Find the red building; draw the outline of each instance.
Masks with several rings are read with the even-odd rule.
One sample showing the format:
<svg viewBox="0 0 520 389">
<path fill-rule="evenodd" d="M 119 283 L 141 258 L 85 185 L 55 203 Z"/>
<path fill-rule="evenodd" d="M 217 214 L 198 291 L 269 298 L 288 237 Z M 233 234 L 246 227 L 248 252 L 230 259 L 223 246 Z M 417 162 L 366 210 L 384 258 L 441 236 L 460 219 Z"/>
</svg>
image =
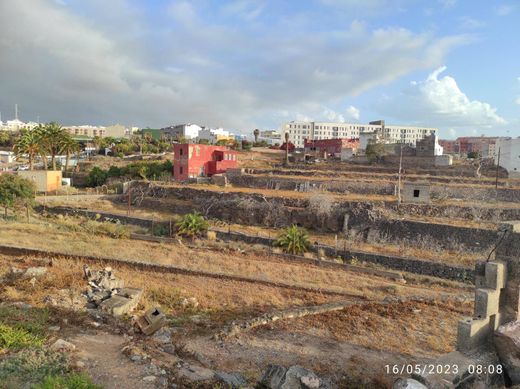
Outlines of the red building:
<svg viewBox="0 0 520 389">
<path fill-rule="evenodd" d="M 443 153 L 446 154 L 454 154 L 458 153 L 458 145 L 456 140 L 439 140 L 439 144 L 443 147 Z"/>
<path fill-rule="evenodd" d="M 174 162 L 173 175 L 175 180 L 180 181 L 184 181 L 192 178 L 204 176 L 208 177 L 215 174 L 224 173 L 227 169 L 237 167 L 237 157 L 238 153 L 223 146 L 217 146 L 198 144 L 174 144 Z"/>
<path fill-rule="evenodd" d="M 316 152 L 320 154 L 325 154 L 330 155 L 341 154 L 341 150 L 348 148 L 353 149 L 355 152 L 359 146 L 359 139 L 349 138 L 340 138 L 336 139 L 304 140 L 304 146 L 305 152 Z"/>
</svg>

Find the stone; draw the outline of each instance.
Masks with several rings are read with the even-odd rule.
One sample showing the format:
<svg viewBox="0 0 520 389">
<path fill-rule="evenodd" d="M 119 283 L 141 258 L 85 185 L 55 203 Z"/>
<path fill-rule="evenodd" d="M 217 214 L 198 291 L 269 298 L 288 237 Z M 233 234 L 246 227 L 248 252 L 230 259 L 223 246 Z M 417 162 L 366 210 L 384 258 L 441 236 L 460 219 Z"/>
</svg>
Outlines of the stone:
<svg viewBox="0 0 520 389">
<path fill-rule="evenodd" d="M 300 366 L 296 365 L 291 367 L 287 370 L 283 384 L 280 387 L 280 389 L 312 389 L 320 387 L 320 381 L 318 377 L 311 371 Z M 302 381 L 305 377 L 305 381 L 311 382 L 314 386 L 317 380 L 317 386 L 310 387 L 308 388 L 302 385 Z"/>
<path fill-rule="evenodd" d="M 510 378 L 513 385 L 516 385 L 520 384 L 520 321 L 516 321 L 501 325 L 495 333 L 494 338 L 495 347 L 499 356 L 500 361 L 506 370 Z"/>
<path fill-rule="evenodd" d="M 284 381 L 285 375 L 288 370 L 284 367 L 279 365 L 275 365 L 269 364 L 267 368 L 259 383 L 260 387 L 268 389 L 279 389 Z"/>
<path fill-rule="evenodd" d="M 241 388 L 247 385 L 247 381 L 246 380 L 242 375 L 238 373 L 234 373 L 216 372 L 215 375 L 217 379 L 225 385 L 230 388 L 235 389 Z"/>
<path fill-rule="evenodd" d="M 317 378 L 310 376 L 304 376 L 300 378 L 301 383 L 305 389 L 319 389 L 320 385 L 320 380 Z"/>
<path fill-rule="evenodd" d="M 427 389 L 427 387 L 418 381 L 414 379 L 410 378 L 399 378 L 399 379 L 395 381 L 392 387 L 392 389 Z"/>
<path fill-rule="evenodd" d="M 183 377 L 191 381 L 205 381 L 212 380 L 215 376 L 215 371 L 199 366 L 187 364 L 180 368 L 178 372 L 179 376 Z"/>
<path fill-rule="evenodd" d="M 151 376 L 147 376 L 142 379 L 143 381 L 148 382 L 156 382 L 154 381 L 158 378 L 156 376 L 150 375 Z"/>
<path fill-rule="evenodd" d="M 164 328 L 160 328 L 157 332 L 153 334 L 152 339 L 154 341 L 157 343 L 162 344 L 166 344 L 171 343 L 171 335 L 170 331 Z"/>
<path fill-rule="evenodd" d="M 48 329 L 49 331 L 56 332 L 60 331 L 61 327 L 59 326 L 50 326 Z"/>
<path fill-rule="evenodd" d="M 25 270 L 24 277 L 29 278 L 38 278 L 44 276 L 47 272 L 47 268 L 43 267 L 31 267 Z"/>
<path fill-rule="evenodd" d="M 62 339 L 59 339 L 50 346 L 50 349 L 54 351 L 67 352 L 74 351 L 76 347 L 75 346 L 75 345 Z"/>
</svg>

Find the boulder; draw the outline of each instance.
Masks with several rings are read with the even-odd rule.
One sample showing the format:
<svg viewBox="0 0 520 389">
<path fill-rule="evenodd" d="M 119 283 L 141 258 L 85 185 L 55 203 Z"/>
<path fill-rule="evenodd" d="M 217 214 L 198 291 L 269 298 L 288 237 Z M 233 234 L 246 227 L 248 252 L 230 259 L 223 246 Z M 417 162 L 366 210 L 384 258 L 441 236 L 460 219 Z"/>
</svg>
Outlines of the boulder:
<svg viewBox="0 0 520 389">
<path fill-rule="evenodd" d="M 520 321 L 516 321 L 507 323 L 499 327 L 495 333 L 494 338 L 495 347 L 501 362 L 511 380 L 513 385 L 517 385 L 520 384 Z"/>
<path fill-rule="evenodd" d="M 244 387 L 248 384 L 246 380 L 242 375 L 238 373 L 234 373 L 216 372 L 215 375 L 218 380 L 224 384 L 226 388 L 238 389 Z"/>
<path fill-rule="evenodd" d="M 280 387 L 280 389 L 316 389 L 320 388 L 320 379 L 311 371 L 300 366 L 296 365 L 291 367 L 287 370 L 283 384 Z"/>
<path fill-rule="evenodd" d="M 57 341 L 50 346 L 50 349 L 54 351 L 59 351 L 63 352 L 68 351 L 68 352 L 73 351 L 76 349 L 75 345 L 62 339 L 58 339 Z"/>
<path fill-rule="evenodd" d="M 27 268 L 24 274 L 24 277 L 27 278 L 38 278 L 44 276 L 47 272 L 47 268 L 43 267 L 31 267 Z"/>
<path fill-rule="evenodd" d="M 285 375 L 287 371 L 285 367 L 278 365 L 273 365 L 269 364 L 267 368 L 259 383 L 259 387 L 267 389 L 279 389 L 284 381 Z"/>
</svg>

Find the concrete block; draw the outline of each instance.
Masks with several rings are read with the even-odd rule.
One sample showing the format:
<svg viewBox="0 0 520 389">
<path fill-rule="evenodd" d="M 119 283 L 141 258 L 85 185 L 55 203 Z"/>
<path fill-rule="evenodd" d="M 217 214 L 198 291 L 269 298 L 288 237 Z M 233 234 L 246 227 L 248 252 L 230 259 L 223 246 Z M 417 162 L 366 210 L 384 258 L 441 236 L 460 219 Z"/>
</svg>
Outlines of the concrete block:
<svg viewBox="0 0 520 389">
<path fill-rule="evenodd" d="M 492 289 L 501 289 L 505 287 L 507 280 L 507 276 L 506 265 L 502 262 L 495 261 L 486 263 L 485 270 L 485 277 L 486 287 Z"/>
<path fill-rule="evenodd" d="M 480 288 L 475 290 L 475 305 L 474 316 L 478 318 L 487 318 L 492 315 L 498 313 L 499 309 L 500 290 L 484 288 Z"/>
<path fill-rule="evenodd" d="M 134 299 L 121 296 L 116 294 L 109 298 L 105 300 L 100 304 L 100 308 L 105 311 L 115 316 L 121 316 L 132 311 L 132 310 L 136 308 L 139 302 L 139 299 Z"/>
<path fill-rule="evenodd" d="M 144 315 L 137 319 L 136 323 L 140 330 L 146 335 L 151 335 L 161 328 L 166 322 L 166 318 L 162 311 L 156 307 L 150 309 L 146 311 Z"/>
<path fill-rule="evenodd" d="M 458 322 L 457 345 L 457 350 L 464 352 L 472 350 L 487 342 L 491 334 L 491 328 L 489 318 L 477 319 L 479 318 L 465 318 Z"/>
</svg>

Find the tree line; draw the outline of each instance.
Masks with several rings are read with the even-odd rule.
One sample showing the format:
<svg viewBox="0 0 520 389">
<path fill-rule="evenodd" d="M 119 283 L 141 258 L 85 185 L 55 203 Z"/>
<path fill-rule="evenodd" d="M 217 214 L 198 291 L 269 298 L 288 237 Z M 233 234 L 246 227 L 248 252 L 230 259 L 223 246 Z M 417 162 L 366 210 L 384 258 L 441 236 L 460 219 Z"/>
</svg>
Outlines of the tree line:
<svg viewBox="0 0 520 389">
<path fill-rule="evenodd" d="M 80 150 L 80 145 L 71 135 L 56 122 L 52 122 L 47 124 L 38 126 L 32 129 L 27 129 L 21 130 L 19 138 L 15 141 L 13 149 L 16 154 L 17 158 L 28 157 L 29 170 L 34 170 L 34 163 L 39 156 L 43 164 L 44 169 L 47 170 L 48 166 L 47 156 L 50 155 L 52 170 L 56 170 L 56 156 L 66 154 L 65 170 L 67 171 L 71 155 L 79 154 Z"/>
</svg>

